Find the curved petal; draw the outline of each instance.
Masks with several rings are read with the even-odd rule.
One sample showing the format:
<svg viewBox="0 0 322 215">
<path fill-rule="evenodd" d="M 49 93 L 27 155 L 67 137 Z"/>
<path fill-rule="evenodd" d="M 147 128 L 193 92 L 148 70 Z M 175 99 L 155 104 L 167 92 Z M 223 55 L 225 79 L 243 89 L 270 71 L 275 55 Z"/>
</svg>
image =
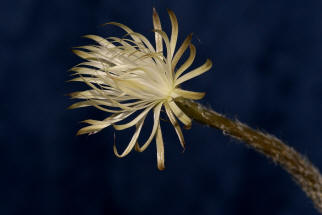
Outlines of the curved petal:
<svg viewBox="0 0 322 215">
<path fill-rule="evenodd" d="M 79 130 L 78 131 L 76 135 L 89 134 L 91 134 L 96 133 L 109 126 L 110 124 L 105 125 L 103 124 L 94 124 L 96 125 L 92 125 L 84 127 Z"/>
<path fill-rule="evenodd" d="M 179 69 L 176 71 L 175 76 L 175 80 L 186 70 L 191 66 L 195 58 L 196 54 L 196 49 L 194 45 L 193 44 L 189 44 L 190 52 L 190 54 L 188 58 L 185 62 L 185 63 L 181 65 Z"/>
<path fill-rule="evenodd" d="M 173 126 L 174 127 L 180 142 L 181 145 L 184 149 L 185 147 L 185 143 L 183 134 L 179 124 L 178 123 L 169 106 L 166 102 L 165 105 L 165 109 L 169 119 L 170 119 L 170 121 Z"/>
<path fill-rule="evenodd" d="M 102 121 L 89 119 L 88 120 L 84 120 L 83 123 L 91 124 L 88 126 L 82 128 L 78 131 L 76 135 L 80 135 L 90 133 L 96 133 L 109 126 L 113 123 L 120 121 L 126 118 L 135 112 L 128 112 L 126 113 L 125 112 L 118 114 L 114 114 L 109 117 L 108 117 Z"/>
<path fill-rule="evenodd" d="M 121 28 L 128 33 L 130 33 L 135 32 L 127 26 L 123 24 L 116 22 L 109 22 L 104 24 L 105 25 L 114 25 Z M 130 35 L 133 40 L 137 42 L 141 42 L 141 40 L 134 35 Z"/>
<path fill-rule="evenodd" d="M 185 126 L 190 127 L 191 125 L 191 119 L 177 106 L 173 100 L 168 103 L 171 109 L 175 115 Z"/>
<path fill-rule="evenodd" d="M 140 147 L 137 143 L 136 146 L 136 150 L 140 152 L 142 152 L 149 146 L 156 134 L 156 133 L 160 119 L 160 114 L 161 108 L 163 103 L 159 103 L 154 109 L 154 122 L 153 126 L 152 131 L 147 141 Z"/>
<path fill-rule="evenodd" d="M 116 110 L 104 108 L 102 107 L 98 104 L 94 102 L 95 101 L 91 99 L 89 100 L 77 102 L 69 106 L 67 109 L 74 109 L 79 108 L 92 106 L 95 107 L 100 110 L 110 113 L 121 113 L 125 111 L 123 110 Z"/>
<path fill-rule="evenodd" d="M 100 110 L 110 113 L 119 113 L 125 111 L 123 110 L 119 110 L 109 109 L 99 106 L 101 105 L 103 105 L 99 103 L 98 100 L 95 100 L 91 99 L 87 101 L 89 102 L 91 106 L 95 107 Z M 129 109 L 131 108 L 127 109 L 127 110 L 131 110 Z M 118 108 L 117 106 L 116 108 Z"/>
<path fill-rule="evenodd" d="M 108 38 L 112 40 L 116 43 L 117 43 L 121 44 L 124 49 L 127 49 L 129 53 L 128 53 L 127 57 L 128 57 L 135 62 L 135 60 L 140 59 L 146 63 L 150 64 L 153 63 L 155 63 L 149 58 L 141 59 L 141 57 L 145 55 L 146 51 L 147 48 L 142 44 L 138 42 L 136 42 L 130 39 L 124 38 L 121 39 L 116 37 L 110 37 Z M 131 43 L 133 44 L 130 44 Z"/>
<path fill-rule="evenodd" d="M 68 71 L 74 71 L 74 69 L 73 68 L 90 68 L 94 67 L 92 68 L 102 69 L 106 68 L 107 65 L 103 65 L 103 63 L 102 62 L 92 61 L 85 61 L 83 62 L 78 64 L 74 67 L 71 69 Z M 82 67 L 85 66 L 87 67 Z"/>
<path fill-rule="evenodd" d="M 207 59 L 207 61 L 201 66 L 197 68 L 182 76 L 175 81 L 175 84 L 176 86 L 184 82 L 193 78 L 202 74 L 207 71 L 212 67 L 212 63 L 211 60 Z"/>
<path fill-rule="evenodd" d="M 115 47 L 115 45 L 113 45 L 113 44 L 109 42 L 105 39 L 99 36 L 95 35 L 85 35 L 82 37 L 87 38 L 93 40 L 99 44 L 104 47 L 111 48 Z"/>
<path fill-rule="evenodd" d="M 156 136 L 156 140 L 157 156 L 157 165 L 159 170 L 164 170 L 165 168 L 164 160 L 165 162 L 164 155 L 164 146 L 160 124 L 158 124 L 158 127 Z"/>
<path fill-rule="evenodd" d="M 160 19 L 158 14 L 157 13 L 155 8 L 153 8 L 153 25 L 155 30 L 162 30 Z M 160 52 L 162 53 L 163 51 L 162 36 L 156 33 L 155 34 L 156 51 L 156 52 Z"/>
<path fill-rule="evenodd" d="M 86 90 L 84 91 L 79 91 L 68 94 L 71 98 L 72 99 L 106 99 L 106 97 L 99 93 L 95 90 Z"/>
<path fill-rule="evenodd" d="M 83 77 L 84 82 L 89 86 L 93 88 L 93 89 L 97 91 L 97 93 L 102 94 L 106 97 L 106 99 L 110 101 L 110 102 L 114 104 L 113 105 L 114 107 L 118 107 L 126 110 L 128 110 L 132 109 L 116 101 L 108 96 L 109 95 L 104 94 L 104 90 L 103 92 L 102 90 L 97 88 L 96 86 L 89 82 L 85 79 Z M 96 107 L 99 109 L 101 108 Z M 81 75 L 80 77 L 82 77 Z"/>
<path fill-rule="evenodd" d="M 139 122 L 140 120 L 144 119 L 150 110 L 152 109 L 153 105 L 151 105 L 151 106 L 147 108 L 131 121 L 125 124 L 118 125 L 114 124 L 113 127 L 117 130 L 123 130 L 133 126 Z"/>
<path fill-rule="evenodd" d="M 119 154 L 117 150 L 116 146 L 114 143 L 113 150 L 115 155 L 120 158 L 125 157 L 127 155 L 128 155 L 135 145 L 137 141 L 143 125 L 144 123 L 145 117 L 143 117 L 138 123 L 136 126 L 136 130 L 130 142 L 126 148 L 123 152 L 122 154 Z"/>
<path fill-rule="evenodd" d="M 170 43 L 169 39 L 167 35 L 164 31 L 156 29 L 152 30 L 157 34 L 161 36 L 161 37 L 165 43 L 167 50 L 167 58 L 170 63 L 171 60 L 171 52 Z"/>
<path fill-rule="evenodd" d="M 151 52 L 155 52 L 155 50 L 148 39 L 144 36 L 142 34 L 135 32 L 133 32 L 128 34 L 131 35 L 129 36 L 133 35 L 137 36 L 144 44 Z"/>
<path fill-rule="evenodd" d="M 106 84 L 103 79 L 94 77 L 78 77 L 74 78 L 68 81 L 69 82 L 84 82 L 84 79 L 89 82 L 91 83 L 98 84 Z"/>
<path fill-rule="evenodd" d="M 171 59 L 172 59 L 174 52 L 175 54 L 175 49 L 178 36 L 178 22 L 176 17 L 173 11 L 168 9 L 168 15 L 169 13 L 172 29 L 170 41 L 170 47 L 171 53 L 170 51 Z"/>
<path fill-rule="evenodd" d="M 173 71 L 174 71 L 177 64 L 181 57 L 188 47 L 190 43 L 192 38 L 192 34 L 189 34 L 184 41 L 178 50 L 173 58 L 171 65 Z"/>
<path fill-rule="evenodd" d="M 165 71 L 169 80 L 172 80 L 173 74 L 172 75 L 173 71 L 171 68 L 171 64 L 170 64 L 172 56 L 171 55 L 171 50 L 168 36 L 167 35 L 164 31 L 157 30 L 153 30 L 157 33 L 160 34 L 165 43 L 167 50 L 167 58 L 166 56 L 167 62 L 170 62 L 166 65 L 168 65 L 169 71 L 166 69 Z"/>
<path fill-rule="evenodd" d="M 86 60 L 93 58 L 94 57 L 90 54 L 84 51 L 79 50 L 75 49 L 73 49 L 72 52 L 81 58 L 85 59 Z"/>
<path fill-rule="evenodd" d="M 173 91 L 176 93 L 185 98 L 190 99 L 196 100 L 201 99 L 205 96 L 205 93 L 203 92 L 197 92 L 189 91 L 177 88 Z"/>
<path fill-rule="evenodd" d="M 101 76 L 101 77 L 106 75 L 106 73 L 98 69 L 97 69 L 86 67 L 84 67 L 76 66 L 72 68 L 68 71 L 76 72 L 72 75 L 78 75 L 78 74 L 82 75 L 86 75 Z"/>
</svg>

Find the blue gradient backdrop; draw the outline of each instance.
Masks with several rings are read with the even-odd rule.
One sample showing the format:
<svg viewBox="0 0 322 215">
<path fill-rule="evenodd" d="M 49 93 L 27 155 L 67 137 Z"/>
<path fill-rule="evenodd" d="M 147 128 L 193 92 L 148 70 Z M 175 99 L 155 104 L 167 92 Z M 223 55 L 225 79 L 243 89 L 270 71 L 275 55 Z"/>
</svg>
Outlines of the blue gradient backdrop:
<svg viewBox="0 0 322 215">
<path fill-rule="evenodd" d="M 103 119 L 106 115 L 93 109 L 65 110 L 72 103 L 65 94 L 79 89 L 79 85 L 65 83 L 69 78 L 68 69 L 82 61 L 71 53 L 71 47 L 87 44 L 88 40 L 80 37 L 85 34 L 99 34 L 103 36 L 123 36 L 114 27 L 100 25 L 109 21 L 121 22 L 146 35 L 152 40 L 152 6 L 157 7 L 166 30 L 170 29 L 166 8 L 174 9 L 179 21 L 180 42 L 189 32 L 194 32 L 193 42 L 196 46 L 198 55 L 195 66 L 202 64 L 207 57 L 213 59 L 214 67 L 210 72 L 187 83 L 186 88 L 208 92 L 203 103 L 226 115 L 273 134 L 282 139 L 310 158 L 316 165 L 322 169 L 322 14 L 322 0 L 280 0 L 260 1 L 252 0 L 174 1 L 122 0 L 118 1 L 70 0 L 43 1 L 39 0 L 6 0 L 1 2 L 0 11 L 0 65 L 1 94 L 0 117 L 0 215 L 28 214 L 39 215 L 73 214 L 82 215 L 188 214 L 245 215 L 318 215 L 310 201 L 285 172 L 263 156 L 213 129 L 196 124 L 189 131 L 184 131 L 187 144 L 185 154 L 181 150 L 174 131 L 167 123 L 163 122 L 166 157 L 166 170 L 160 173 L 156 167 L 156 152 L 154 144 L 144 153 L 132 153 L 124 159 L 117 159 L 113 153 L 113 129 L 106 129 L 97 135 L 76 137 L 75 133 L 81 126 L 80 121 L 89 118 Z M 116 133 L 116 140 L 120 149 L 125 146 L 133 130 Z M 147 136 L 150 129 L 146 126 L 143 136 Z"/>
</svg>

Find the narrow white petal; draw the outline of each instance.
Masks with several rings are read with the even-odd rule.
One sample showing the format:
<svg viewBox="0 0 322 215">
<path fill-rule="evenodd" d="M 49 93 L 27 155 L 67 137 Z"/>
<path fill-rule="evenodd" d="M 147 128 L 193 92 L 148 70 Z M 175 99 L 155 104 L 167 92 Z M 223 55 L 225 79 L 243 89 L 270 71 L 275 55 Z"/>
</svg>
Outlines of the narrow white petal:
<svg viewBox="0 0 322 215">
<path fill-rule="evenodd" d="M 191 66 L 195 58 L 196 54 L 196 49 L 194 45 L 190 44 L 189 43 L 190 53 L 190 54 L 188 58 L 185 62 L 186 63 L 182 64 L 176 72 L 174 79 L 176 80 L 181 74 Z"/>
<path fill-rule="evenodd" d="M 164 170 L 165 168 L 165 166 L 164 161 L 165 163 L 164 154 L 164 146 L 160 124 L 158 124 L 158 126 L 156 138 L 157 157 L 157 165 L 159 170 Z"/>
<path fill-rule="evenodd" d="M 173 58 L 171 65 L 172 63 L 172 69 L 174 70 L 178 62 L 182 56 L 183 54 L 189 46 L 190 43 L 192 38 L 192 34 L 188 35 L 178 50 Z"/>
<path fill-rule="evenodd" d="M 185 143 L 183 134 L 179 124 L 178 123 L 176 119 L 171 110 L 171 109 L 167 103 L 165 103 L 165 108 L 167 115 L 170 120 L 171 123 L 174 127 L 180 142 L 181 145 L 184 149 L 185 147 Z"/>
<path fill-rule="evenodd" d="M 125 25 L 117 22 L 108 22 L 110 23 L 105 23 L 108 24 L 117 26 L 121 28 L 128 33 L 132 33 L 134 31 Z M 142 42 L 141 41 L 136 35 L 130 35 L 134 41 L 138 42 Z"/>
<path fill-rule="evenodd" d="M 162 30 L 161 24 L 159 16 L 156 11 L 154 7 L 153 9 L 153 25 L 155 30 Z M 156 52 L 161 52 L 162 54 L 163 50 L 162 37 L 157 33 L 155 33 Z"/>
<path fill-rule="evenodd" d="M 138 123 L 136 127 L 136 130 L 130 142 L 126 148 L 123 152 L 122 154 L 119 154 L 117 150 L 116 146 L 114 143 L 113 150 L 115 155 L 120 158 L 125 156 L 128 155 L 135 145 L 137 141 L 141 130 L 144 123 L 145 118 L 142 118 Z"/>
<path fill-rule="evenodd" d="M 162 103 L 159 103 L 154 109 L 154 122 L 153 126 L 152 131 L 147 141 L 141 147 L 137 144 L 136 150 L 140 152 L 142 152 L 148 147 L 155 136 L 158 126 L 160 119 L 160 113 L 162 105 Z"/>
<path fill-rule="evenodd" d="M 168 103 L 171 109 L 175 115 L 182 123 L 188 127 L 192 126 L 191 125 L 191 119 L 176 105 L 174 101 L 171 101 Z"/>
<path fill-rule="evenodd" d="M 135 118 L 131 121 L 125 124 L 118 124 L 120 125 L 115 124 L 113 125 L 116 130 L 123 130 L 127 128 L 131 127 L 138 123 L 141 119 L 145 118 L 147 114 L 152 108 L 153 107 L 151 104 L 151 106 L 147 108 L 142 112 Z"/>
<path fill-rule="evenodd" d="M 175 93 L 180 95 L 181 96 L 185 98 L 190 99 L 196 100 L 201 99 L 205 96 L 205 93 L 201 92 L 196 92 L 184 90 L 177 88 L 174 91 Z"/>
<path fill-rule="evenodd" d="M 177 79 L 175 82 L 175 84 L 176 86 L 186 81 L 191 79 L 204 73 L 205 72 L 206 72 L 212 67 L 212 63 L 208 58 L 207 61 L 201 66 L 196 69 L 193 70 Z"/>
<path fill-rule="evenodd" d="M 178 36 L 178 22 L 176 17 L 173 11 L 172 10 L 168 10 L 168 13 L 170 17 L 172 29 L 170 42 L 171 56 L 171 60 L 173 56 L 173 55 L 175 51 L 176 44 Z"/>
<path fill-rule="evenodd" d="M 102 121 L 89 119 L 88 120 L 84 120 L 83 123 L 91 124 L 89 125 L 91 126 L 87 126 L 80 129 L 77 133 L 77 135 L 85 134 L 90 133 L 96 133 L 105 128 L 109 126 L 113 123 L 120 121 L 126 118 L 135 112 L 124 112 L 119 114 L 114 114 L 107 118 Z"/>
<path fill-rule="evenodd" d="M 99 36 L 95 35 L 87 35 L 83 36 L 83 37 L 94 40 L 96 42 L 102 46 L 109 48 L 111 48 L 116 47 L 111 43 L 109 42 L 105 39 Z"/>
</svg>

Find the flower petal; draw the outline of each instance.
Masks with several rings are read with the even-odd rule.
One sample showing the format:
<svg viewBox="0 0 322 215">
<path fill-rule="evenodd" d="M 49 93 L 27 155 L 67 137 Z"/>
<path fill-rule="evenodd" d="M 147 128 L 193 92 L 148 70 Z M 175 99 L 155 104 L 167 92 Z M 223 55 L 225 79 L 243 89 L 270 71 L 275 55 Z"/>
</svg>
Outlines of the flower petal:
<svg viewBox="0 0 322 215">
<path fill-rule="evenodd" d="M 164 155 L 164 146 L 160 124 L 158 124 L 158 126 L 156 138 L 157 157 L 157 165 L 159 170 L 164 170 L 165 168 L 164 160 L 165 162 Z"/>
<path fill-rule="evenodd" d="M 190 99 L 196 100 L 201 99 L 205 96 L 205 93 L 203 92 L 197 92 L 189 91 L 177 88 L 173 91 L 176 93 L 185 98 Z"/>
<path fill-rule="evenodd" d="M 98 91 L 95 90 L 88 90 L 84 91 L 79 91 L 68 94 L 71 98 L 72 99 L 106 99 L 106 97 L 96 92 Z"/>
<path fill-rule="evenodd" d="M 125 124 L 117 125 L 115 124 L 113 125 L 116 130 L 123 130 L 127 128 L 131 127 L 138 123 L 140 120 L 145 118 L 148 112 L 152 109 L 153 105 L 151 105 L 151 106 L 147 108 L 143 111 L 136 117 L 131 121 Z"/>
<path fill-rule="evenodd" d="M 130 142 L 126 148 L 123 152 L 122 154 L 119 154 L 117 150 L 116 146 L 114 143 L 113 150 L 115 155 L 120 158 L 125 157 L 127 155 L 128 155 L 135 145 L 137 141 L 143 125 L 144 123 L 145 117 L 143 117 L 138 123 L 136 126 L 136 130 Z"/>
<path fill-rule="evenodd" d="M 72 50 L 74 53 L 75 54 L 80 57 L 86 60 L 87 60 L 92 58 L 92 55 L 87 52 L 75 49 Z"/>
<path fill-rule="evenodd" d="M 168 103 L 171 109 L 175 115 L 185 126 L 190 127 L 191 125 L 191 119 L 177 106 L 173 100 Z"/>
<path fill-rule="evenodd" d="M 96 133 L 105 128 L 109 126 L 110 124 L 105 125 L 101 124 L 94 124 L 96 125 L 92 125 L 84 127 L 79 130 L 78 131 L 76 135 L 80 135 L 92 133 Z"/>
<path fill-rule="evenodd" d="M 178 123 L 176 119 L 171 110 L 171 109 L 167 103 L 165 103 L 165 108 L 167 115 L 170 120 L 171 123 L 175 129 L 176 132 L 179 139 L 180 143 L 183 148 L 185 148 L 185 143 L 183 134 L 179 124 Z"/>
<path fill-rule="evenodd" d="M 83 123 L 87 123 L 91 125 L 82 128 L 78 131 L 76 135 L 80 135 L 90 133 L 96 133 L 105 128 L 111 125 L 111 124 L 122 120 L 134 113 L 134 112 L 125 112 L 118 114 L 114 114 L 109 117 L 108 117 L 102 121 L 97 120 L 93 120 L 89 119 L 90 120 L 84 120 Z"/>
<path fill-rule="evenodd" d="M 181 57 L 188 47 L 190 43 L 192 38 L 192 34 L 189 34 L 184 41 L 176 53 L 172 61 L 171 67 L 172 65 L 172 70 L 174 71 L 177 64 Z"/>
<path fill-rule="evenodd" d="M 94 68 L 101 69 L 107 67 L 104 65 L 102 65 L 102 62 L 92 61 L 85 61 L 83 62 L 78 64 L 68 71 L 75 71 L 74 68 L 90 68 L 91 70 L 92 66 Z M 87 67 L 84 67 L 85 66 Z"/>
<path fill-rule="evenodd" d="M 105 39 L 99 36 L 95 35 L 84 35 L 83 37 L 94 40 L 96 42 L 102 46 L 108 48 L 112 48 L 116 46 L 114 45 Z"/>
<path fill-rule="evenodd" d="M 114 107 L 118 107 L 126 110 L 130 110 L 132 109 L 120 103 L 113 99 L 109 96 L 105 94 L 104 95 L 104 91 L 96 87 L 96 86 L 89 82 L 85 79 L 83 77 L 84 82 L 89 86 L 93 88 L 93 89 L 97 91 L 97 93 L 101 94 L 103 97 L 103 94 L 106 98 L 108 100 L 112 103 Z M 93 106 L 97 107 L 97 108 L 102 110 L 104 109 L 101 109 L 101 108 L 94 105 Z M 104 111 L 108 112 L 108 110 L 104 110 Z M 80 77 L 82 77 L 81 75 Z"/>
<path fill-rule="evenodd" d="M 177 70 L 175 75 L 174 78 L 175 80 L 186 70 L 191 66 L 195 58 L 196 54 L 196 49 L 194 45 L 193 44 L 189 44 L 190 52 L 190 54 L 188 58 L 185 62 L 185 63 L 181 65 L 179 69 Z"/>
<path fill-rule="evenodd" d="M 154 109 L 154 122 L 153 126 L 152 131 L 147 141 L 140 147 L 137 143 L 136 146 L 136 150 L 140 152 L 143 152 L 150 144 L 155 136 L 158 126 L 160 119 L 160 114 L 161 108 L 163 103 L 159 103 Z"/>
<path fill-rule="evenodd" d="M 106 82 L 105 81 L 99 78 L 85 77 L 77 77 L 75 78 L 74 78 L 68 81 L 69 82 L 84 82 L 84 79 L 87 79 L 85 80 L 91 83 L 98 84 L 104 84 L 105 86 Z"/>
<path fill-rule="evenodd" d="M 105 25 L 114 25 L 121 28 L 128 33 L 132 33 L 134 31 L 127 26 L 123 24 L 116 22 L 109 22 L 104 24 Z M 134 35 L 130 35 L 134 41 L 139 42 L 141 42 L 139 38 L 138 38 Z"/>
<path fill-rule="evenodd" d="M 155 52 L 155 51 L 151 44 L 147 39 L 147 38 L 140 34 L 136 32 L 135 32 L 131 29 L 125 25 L 120 23 L 114 22 L 110 22 L 105 24 L 109 24 L 117 26 L 121 28 L 128 33 L 128 34 L 134 41 L 138 42 L 142 42 L 151 50 L 149 51 Z"/>
<path fill-rule="evenodd" d="M 155 8 L 153 8 L 153 23 L 154 29 L 158 30 L 162 30 L 160 19 L 158 14 L 157 13 Z M 163 50 L 163 46 L 162 39 L 161 35 L 160 35 L 156 33 L 155 34 L 156 51 L 157 52 L 161 52 L 162 54 Z"/>
<path fill-rule="evenodd" d="M 171 51 L 169 39 L 167 35 L 164 31 L 157 30 L 153 30 L 157 33 L 160 34 L 162 38 L 165 43 L 167 50 L 167 59 L 166 57 L 169 66 L 169 70 L 165 69 L 165 71 L 169 80 L 172 80 L 173 74 L 172 76 L 173 71 L 171 69 L 171 64 L 170 64 L 172 56 L 171 53 Z"/>
<path fill-rule="evenodd" d="M 82 74 L 80 75 L 89 75 L 100 76 L 104 76 L 105 74 L 105 72 L 100 71 L 102 70 L 96 69 L 85 67 L 80 67 L 76 66 L 72 68 L 68 71 L 71 71 L 76 72 L 72 75 Z"/>
<path fill-rule="evenodd" d="M 212 63 L 211 60 L 207 59 L 207 61 L 201 66 L 197 68 L 182 76 L 175 81 L 175 84 L 176 86 L 184 82 L 193 78 L 202 74 L 207 71 L 212 67 Z"/>
<path fill-rule="evenodd" d="M 155 52 L 155 50 L 147 38 L 141 34 L 136 32 L 130 32 L 132 33 L 128 33 L 128 35 L 133 36 L 134 36 L 138 37 L 151 52 Z"/>
<path fill-rule="evenodd" d="M 127 57 L 134 61 L 138 59 L 140 59 L 145 63 L 152 64 L 154 63 L 151 58 L 147 58 L 143 59 L 142 58 L 146 53 L 148 49 L 140 42 L 136 42 L 132 40 L 125 38 L 121 39 L 116 37 L 110 37 L 108 38 L 112 40 L 116 43 L 122 44 L 121 45 L 121 47 L 128 52 L 127 55 Z M 131 44 L 129 43 L 133 43 L 133 45 Z"/>
<path fill-rule="evenodd" d="M 94 100 L 93 100 L 89 100 L 93 103 L 91 105 L 95 107 L 100 110 L 110 113 L 117 113 L 125 111 L 121 109 L 122 110 L 117 110 L 104 108 L 99 105 L 101 104 L 96 104 L 99 102 Z M 131 110 L 131 108 L 127 108 L 126 110 Z"/>
<path fill-rule="evenodd" d="M 174 52 L 175 54 L 175 49 L 178 36 L 178 22 L 176 17 L 173 11 L 168 9 L 168 13 L 170 17 L 172 29 L 170 43 L 170 47 L 171 53 L 170 51 L 171 59 L 172 59 Z"/>
</svg>

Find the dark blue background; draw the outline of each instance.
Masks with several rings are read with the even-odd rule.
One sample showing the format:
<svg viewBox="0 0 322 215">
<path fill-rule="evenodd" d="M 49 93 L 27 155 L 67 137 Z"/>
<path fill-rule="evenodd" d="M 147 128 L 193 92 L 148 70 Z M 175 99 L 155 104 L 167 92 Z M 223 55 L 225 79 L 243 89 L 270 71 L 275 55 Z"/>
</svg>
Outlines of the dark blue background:
<svg viewBox="0 0 322 215">
<path fill-rule="evenodd" d="M 198 56 L 194 65 L 200 65 L 208 56 L 215 64 L 211 71 L 184 85 L 188 89 L 208 92 L 203 103 L 231 117 L 235 117 L 251 126 L 274 134 L 307 156 L 321 169 L 322 119 L 322 0 L 278 0 L 262 1 L 252 0 L 174 1 L 122 0 L 118 1 L 68 0 L 45 1 L 38 0 L 4 0 L 0 6 L 0 77 L 1 83 L 0 128 L 0 163 L 1 167 L 0 190 L 0 215 L 29 214 L 75 214 L 79 215 L 126 214 L 198 214 L 297 215 L 301 214 L 314 215 L 318 214 L 307 197 L 283 170 L 261 155 L 215 130 L 195 123 L 190 131 L 184 131 L 187 147 L 183 154 L 174 131 L 166 122 L 162 122 L 166 154 L 166 170 L 160 173 L 156 167 L 156 151 L 153 143 L 145 153 L 132 153 L 124 159 L 115 158 L 112 150 L 114 129 L 108 128 L 96 135 L 75 137 L 75 133 L 81 126 L 80 121 L 89 118 L 103 119 L 105 114 L 93 109 L 65 110 L 72 102 L 64 95 L 78 89 L 78 85 L 66 83 L 69 78 L 68 69 L 82 61 L 71 53 L 71 47 L 87 44 L 88 40 L 79 37 L 85 34 L 98 34 L 104 36 L 115 36 L 116 28 L 100 26 L 105 22 L 116 21 L 123 23 L 152 39 L 152 6 L 157 7 L 164 27 L 169 30 L 169 21 L 166 8 L 174 9 L 179 21 L 179 38 L 181 42 L 188 33 L 194 32 L 193 42 L 196 46 Z M 115 133 L 119 148 L 124 147 L 134 130 Z M 145 127 L 143 137 L 151 130 Z"/>
</svg>

